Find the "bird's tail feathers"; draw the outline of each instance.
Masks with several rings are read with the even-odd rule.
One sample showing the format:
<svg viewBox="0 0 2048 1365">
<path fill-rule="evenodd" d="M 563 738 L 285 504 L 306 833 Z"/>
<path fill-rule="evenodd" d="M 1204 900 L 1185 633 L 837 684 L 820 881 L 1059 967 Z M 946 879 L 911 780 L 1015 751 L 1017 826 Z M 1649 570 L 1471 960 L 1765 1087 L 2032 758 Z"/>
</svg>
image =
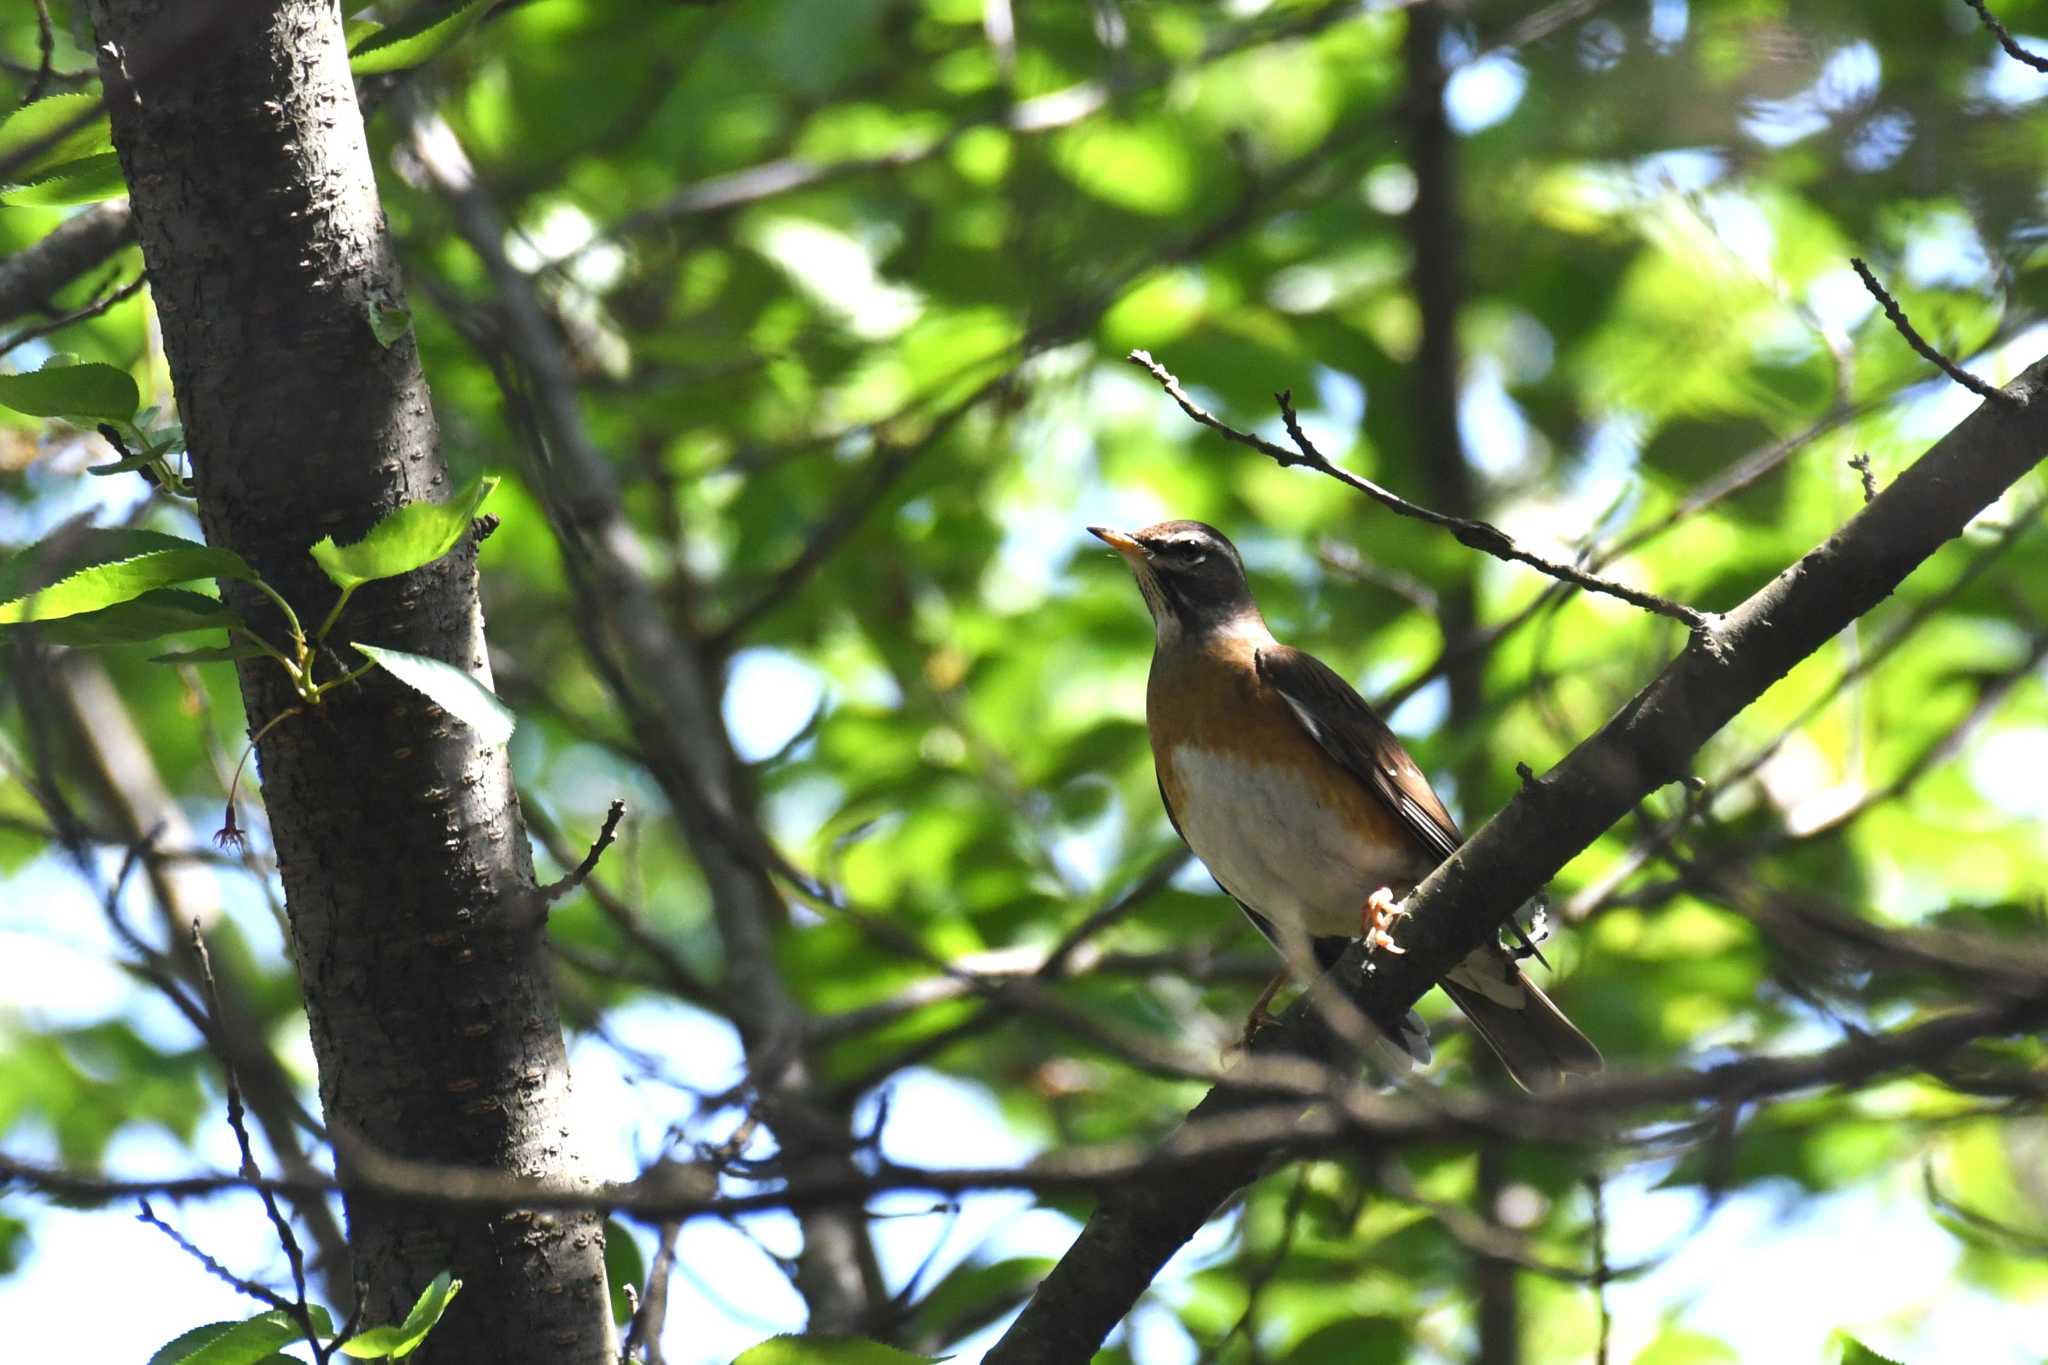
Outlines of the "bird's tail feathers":
<svg viewBox="0 0 2048 1365">
<path fill-rule="evenodd" d="M 1482 947 L 1439 983 L 1520 1087 L 1538 1092 L 1557 1088 L 1569 1075 L 1598 1073 L 1605 1064 L 1597 1048 L 1504 951 Z"/>
</svg>

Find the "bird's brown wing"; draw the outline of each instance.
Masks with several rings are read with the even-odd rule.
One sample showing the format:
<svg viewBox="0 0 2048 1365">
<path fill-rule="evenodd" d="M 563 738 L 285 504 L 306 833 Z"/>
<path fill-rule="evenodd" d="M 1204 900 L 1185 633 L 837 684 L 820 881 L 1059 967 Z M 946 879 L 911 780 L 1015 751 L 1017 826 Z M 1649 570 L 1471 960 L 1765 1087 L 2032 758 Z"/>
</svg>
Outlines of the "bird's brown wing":
<svg viewBox="0 0 2048 1365">
<path fill-rule="evenodd" d="M 1425 776 L 1384 722 L 1341 676 L 1313 656 L 1290 647 L 1276 645 L 1260 649 L 1255 657 L 1259 677 L 1279 693 L 1298 721 L 1320 748 L 1396 813 L 1429 853 L 1433 864 L 1449 856 L 1463 840 L 1458 828 Z"/>
<path fill-rule="evenodd" d="M 1343 678 L 1311 655 L 1281 645 L 1257 652 L 1258 675 L 1279 693 L 1304 729 L 1325 752 L 1389 806 L 1439 862 L 1463 841 L 1456 825 L 1418 767 L 1383 721 Z M 1533 1090 L 1547 1089 L 1568 1074 L 1597 1072 L 1602 1066 L 1600 1054 L 1496 942 L 1476 949 L 1441 982 L 1521 1086 Z"/>
</svg>

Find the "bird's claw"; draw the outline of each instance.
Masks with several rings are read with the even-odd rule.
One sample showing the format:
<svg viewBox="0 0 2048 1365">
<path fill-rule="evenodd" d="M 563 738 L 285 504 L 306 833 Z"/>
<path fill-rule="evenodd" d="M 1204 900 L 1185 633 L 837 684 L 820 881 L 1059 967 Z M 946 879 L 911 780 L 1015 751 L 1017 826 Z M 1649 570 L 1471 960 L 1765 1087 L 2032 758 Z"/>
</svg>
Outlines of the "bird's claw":
<svg viewBox="0 0 2048 1365">
<path fill-rule="evenodd" d="M 1369 951 L 1376 949 L 1395 955 L 1404 954 L 1406 950 L 1395 942 L 1391 933 L 1392 926 L 1411 913 L 1396 903 L 1390 888 L 1382 887 L 1370 894 L 1362 915 L 1362 933 Z"/>
<path fill-rule="evenodd" d="M 1239 1046 L 1247 1052 L 1252 1048 L 1254 1040 L 1258 1032 L 1267 1027 L 1279 1023 L 1278 1019 L 1264 1008 L 1263 1003 L 1247 1015 Z"/>
</svg>

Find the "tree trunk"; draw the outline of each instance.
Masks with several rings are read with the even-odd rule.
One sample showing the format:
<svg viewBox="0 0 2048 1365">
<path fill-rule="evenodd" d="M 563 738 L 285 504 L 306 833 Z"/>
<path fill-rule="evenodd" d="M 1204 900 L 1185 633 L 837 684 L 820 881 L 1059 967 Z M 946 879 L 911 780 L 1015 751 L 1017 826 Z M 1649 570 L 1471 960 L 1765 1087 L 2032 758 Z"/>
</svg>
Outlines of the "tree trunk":
<svg viewBox="0 0 2048 1365">
<path fill-rule="evenodd" d="M 1404 48 L 1407 153 L 1416 181 L 1416 199 L 1405 220 L 1413 259 L 1410 282 L 1421 319 L 1421 335 L 1414 368 L 1416 445 L 1435 509 L 1453 517 L 1480 517 L 1478 485 L 1467 459 L 1459 416 L 1462 370 L 1458 325 L 1464 293 L 1464 234 L 1459 192 L 1459 147 L 1445 107 L 1446 72 L 1442 58 L 1447 19 L 1442 7 L 1421 4 L 1408 11 Z M 1477 560 L 1467 558 L 1440 593 L 1438 619 L 1447 660 L 1448 707 L 1445 728 L 1452 735 L 1478 734 L 1483 706 L 1484 654 L 1463 650 L 1477 630 Z M 1513 1265 L 1480 1256 L 1473 1259 L 1471 1283 L 1477 1331 L 1476 1365 L 1519 1365 L 1519 1286 Z M 1478 1207 L 1492 1217 L 1504 1184 L 1506 1147 L 1496 1138 L 1481 1145 L 1476 1193 Z M 1467 815 L 1484 782 L 1490 755 L 1474 747 L 1463 756 L 1456 773 Z M 1503 1070 L 1488 1056 L 1475 1069 L 1488 1085 L 1506 1085 Z"/>
<path fill-rule="evenodd" d="M 451 484 L 412 337 L 383 348 L 369 326 L 371 307 L 402 305 L 402 285 L 381 212 L 333 0 L 91 0 L 106 95 L 193 461 L 201 518 L 209 541 L 236 549 L 312 623 L 323 616 L 334 594 L 305 551 L 326 533 L 346 542 L 398 504 L 444 498 Z M 578 1173 L 567 1144 L 569 1079 L 557 1008 L 535 917 L 534 871 L 504 752 L 379 672 L 269 731 L 258 756 L 328 1121 L 345 1181 L 350 1141 L 401 1159 L 560 1177 Z M 466 1285 L 421 1357 L 435 1361 L 602 1361 L 615 1351 L 596 1215 L 480 1214 L 418 1206 L 357 1191 L 348 1199 L 350 1241 L 368 1323 L 396 1321 L 433 1275 L 449 1267 Z M 471 543 L 432 566 L 357 593 L 338 636 L 440 657 L 489 680 Z M 289 711 L 296 697 L 274 663 L 243 663 L 241 687 L 252 728 Z M 274 632 L 278 615 L 240 584 L 227 590 L 246 618 Z M 358 660 L 322 658 L 327 677 Z"/>
</svg>

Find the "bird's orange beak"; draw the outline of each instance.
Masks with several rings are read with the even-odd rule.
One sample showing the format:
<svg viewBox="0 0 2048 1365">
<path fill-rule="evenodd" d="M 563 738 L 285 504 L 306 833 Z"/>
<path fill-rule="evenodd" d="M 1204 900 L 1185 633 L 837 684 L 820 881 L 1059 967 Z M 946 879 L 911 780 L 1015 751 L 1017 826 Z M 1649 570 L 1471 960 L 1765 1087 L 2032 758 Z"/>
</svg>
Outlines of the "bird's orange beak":
<svg viewBox="0 0 2048 1365">
<path fill-rule="evenodd" d="M 1100 526 L 1089 526 L 1087 530 L 1127 558 L 1144 555 L 1145 551 L 1143 545 L 1128 533 L 1112 528 Z"/>
</svg>

